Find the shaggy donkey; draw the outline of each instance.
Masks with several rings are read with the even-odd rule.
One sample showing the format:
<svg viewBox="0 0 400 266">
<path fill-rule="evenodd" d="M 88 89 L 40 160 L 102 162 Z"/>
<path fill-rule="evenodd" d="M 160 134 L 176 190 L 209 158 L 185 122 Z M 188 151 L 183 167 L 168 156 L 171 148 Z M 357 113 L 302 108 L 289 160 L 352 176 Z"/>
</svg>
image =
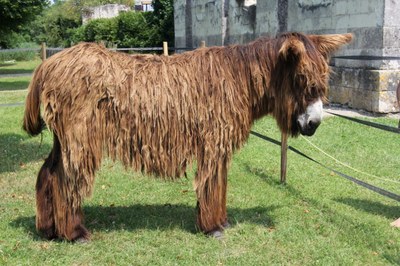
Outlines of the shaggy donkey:
<svg viewBox="0 0 400 266">
<path fill-rule="evenodd" d="M 42 63 L 35 72 L 27 97 L 23 128 L 31 135 L 38 135 L 46 124 L 54 135 L 54 147 L 39 172 L 36 187 L 37 212 L 36 227 L 47 239 L 60 237 L 69 240 L 87 240 L 91 236 L 83 224 L 82 200 L 91 193 L 96 170 L 100 167 L 103 154 L 119 160 L 126 166 L 162 177 L 179 177 L 193 160 L 197 160 L 197 171 L 194 184 L 198 202 L 197 226 L 207 234 L 219 236 L 227 225 L 226 196 L 228 166 L 234 151 L 242 146 L 248 137 L 252 125 L 255 120 L 267 114 L 274 116 L 280 129 L 293 136 L 300 134 L 312 135 L 320 123 L 322 115 L 322 104 L 326 97 L 329 72 L 328 61 L 330 54 L 353 39 L 351 34 L 335 35 L 306 35 L 299 33 L 285 33 L 273 39 L 263 37 L 246 45 L 204 48 L 169 57 L 142 55 L 131 56 L 110 51 L 96 44 L 83 43 L 62 51 Z M 43 121 L 40 115 L 40 103 L 43 107 Z"/>
</svg>

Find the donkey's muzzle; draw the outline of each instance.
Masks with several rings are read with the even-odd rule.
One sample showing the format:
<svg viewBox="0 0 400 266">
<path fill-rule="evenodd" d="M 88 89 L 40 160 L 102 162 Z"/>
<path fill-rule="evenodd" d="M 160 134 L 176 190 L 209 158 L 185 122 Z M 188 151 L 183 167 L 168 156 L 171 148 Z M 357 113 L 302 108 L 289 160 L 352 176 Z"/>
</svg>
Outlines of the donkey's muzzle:
<svg viewBox="0 0 400 266">
<path fill-rule="evenodd" d="M 311 136 L 313 135 L 320 124 L 322 120 L 323 109 L 323 105 L 321 100 L 319 98 L 318 100 L 311 104 L 307 107 L 306 112 L 298 116 L 297 121 L 297 126 L 299 130 L 302 135 Z"/>
<path fill-rule="evenodd" d="M 321 123 L 321 121 L 320 120 L 316 121 L 310 120 L 307 124 L 302 126 L 299 120 L 298 122 L 298 126 L 302 135 L 311 136 L 314 134 Z"/>
</svg>

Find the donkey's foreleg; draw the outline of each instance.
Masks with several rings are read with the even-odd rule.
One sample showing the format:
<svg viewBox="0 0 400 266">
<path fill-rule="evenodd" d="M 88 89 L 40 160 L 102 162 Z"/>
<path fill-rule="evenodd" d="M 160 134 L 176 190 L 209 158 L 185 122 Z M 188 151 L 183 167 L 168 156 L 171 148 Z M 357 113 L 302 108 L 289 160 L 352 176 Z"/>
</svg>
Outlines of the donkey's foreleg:
<svg viewBox="0 0 400 266">
<path fill-rule="evenodd" d="M 215 161 L 213 161 L 200 163 L 195 182 L 197 196 L 198 200 L 197 205 L 198 211 L 197 224 L 202 231 L 211 236 L 218 238 L 222 237 L 224 228 L 229 226 L 227 219 L 226 204 L 227 178 L 227 165 L 226 161 L 215 164 Z"/>
</svg>

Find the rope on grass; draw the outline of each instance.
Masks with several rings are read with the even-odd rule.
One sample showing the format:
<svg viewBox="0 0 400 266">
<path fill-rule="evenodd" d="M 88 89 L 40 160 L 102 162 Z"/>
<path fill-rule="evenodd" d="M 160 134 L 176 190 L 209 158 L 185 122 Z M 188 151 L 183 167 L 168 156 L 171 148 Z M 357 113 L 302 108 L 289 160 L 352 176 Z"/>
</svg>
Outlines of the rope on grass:
<svg viewBox="0 0 400 266">
<path fill-rule="evenodd" d="M 375 186 L 367 183 L 345 174 L 332 168 L 327 166 L 316 160 L 305 154 L 299 150 L 291 146 L 288 146 L 288 149 L 292 151 L 301 156 L 302 156 L 326 169 L 332 171 L 342 177 L 352 182 L 386 197 L 390 198 L 399 202 L 400 202 L 400 195 L 391 192 Z M 261 134 L 254 131 L 250 131 L 251 134 L 260 138 L 276 145 L 281 145 L 281 142 Z"/>
<path fill-rule="evenodd" d="M 347 164 L 342 162 L 326 152 L 317 146 L 309 140 L 303 136 L 300 136 L 314 148 L 326 156 L 330 158 L 336 162 L 337 163 L 343 166 L 361 174 L 366 175 L 372 177 L 376 179 L 379 179 L 383 181 L 386 181 L 395 183 L 400 184 L 400 182 L 398 181 L 393 180 L 381 177 L 371 174 L 364 172 L 353 167 Z"/>
</svg>

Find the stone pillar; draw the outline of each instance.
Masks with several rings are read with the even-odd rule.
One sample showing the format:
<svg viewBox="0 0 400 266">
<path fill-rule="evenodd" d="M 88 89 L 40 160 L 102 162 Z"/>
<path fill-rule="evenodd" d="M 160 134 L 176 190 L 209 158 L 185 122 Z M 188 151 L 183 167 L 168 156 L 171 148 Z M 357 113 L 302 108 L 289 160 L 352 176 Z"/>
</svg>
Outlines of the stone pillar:
<svg viewBox="0 0 400 266">
<path fill-rule="evenodd" d="M 329 98 L 331 102 L 344 104 L 357 109 L 363 109 L 374 112 L 383 113 L 398 111 L 395 92 L 400 76 L 399 67 L 400 44 L 400 15 L 400 2 L 389 0 L 354 0 L 350 1 L 344 0 L 298 0 L 289 2 L 289 12 L 288 31 L 302 31 L 308 33 L 337 33 L 352 32 L 355 37 L 354 42 L 344 49 L 338 52 L 331 62 L 333 72 L 331 76 Z"/>
<path fill-rule="evenodd" d="M 398 109 L 396 95 L 396 89 L 400 79 L 400 16 L 398 16 L 400 9 L 400 1 L 384 0 L 386 1 L 372 1 L 356 3 L 360 5 L 363 4 L 363 12 L 348 18 L 352 24 L 349 30 L 355 33 L 356 40 L 349 50 L 344 53 L 342 58 L 335 59 L 333 70 L 336 74 L 331 81 L 331 101 L 349 105 L 351 107 L 381 113 L 396 112 Z"/>
<path fill-rule="evenodd" d="M 187 47 L 187 43 L 186 41 L 187 37 L 186 32 L 187 25 L 186 20 L 186 1 L 188 0 L 175 0 L 174 3 L 174 21 L 175 43 L 175 47 L 178 48 L 182 48 Z M 190 25 L 191 27 L 191 22 Z"/>
</svg>

